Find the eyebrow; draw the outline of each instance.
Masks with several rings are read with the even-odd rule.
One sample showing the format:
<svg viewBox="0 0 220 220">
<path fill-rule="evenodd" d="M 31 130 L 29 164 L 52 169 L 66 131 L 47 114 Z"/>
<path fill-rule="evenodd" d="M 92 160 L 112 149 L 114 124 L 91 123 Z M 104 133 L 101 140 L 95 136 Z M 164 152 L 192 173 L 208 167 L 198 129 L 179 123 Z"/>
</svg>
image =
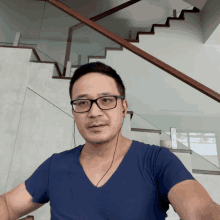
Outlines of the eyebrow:
<svg viewBox="0 0 220 220">
<path fill-rule="evenodd" d="M 81 98 L 85 97 L 89 97 L 91 95 L 87 94 L 80 94 L 82 95 L 78 95 L 75 99 L 75 100 Z M 113 95 L 109 92 L 105 92 L 101 93 L 98 93 L 98 96 L 105 95 Z"/>
</svg>

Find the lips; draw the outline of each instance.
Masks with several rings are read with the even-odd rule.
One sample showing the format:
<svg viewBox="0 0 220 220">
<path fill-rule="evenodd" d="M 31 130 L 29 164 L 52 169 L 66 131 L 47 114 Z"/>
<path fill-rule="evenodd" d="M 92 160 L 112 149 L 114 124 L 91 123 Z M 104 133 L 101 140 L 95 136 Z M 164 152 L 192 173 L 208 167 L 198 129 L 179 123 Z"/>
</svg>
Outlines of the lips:
<svg viewBox="0 0 220 220">
<path fill-rule="evenodd" d="M 101 125 L 93 125 L 89 128 L 97 127 L 104 126 L 104 124 L 99 124 Z"/>
<path fill-rule="evenodd" d="M 101 125 L 99 126 L 94 126 L 89 128 L 89 129 L 97 131 L 99 130 L 103 130 L 101 129 L 105 127 L 105 125 Z"/>
</svg>

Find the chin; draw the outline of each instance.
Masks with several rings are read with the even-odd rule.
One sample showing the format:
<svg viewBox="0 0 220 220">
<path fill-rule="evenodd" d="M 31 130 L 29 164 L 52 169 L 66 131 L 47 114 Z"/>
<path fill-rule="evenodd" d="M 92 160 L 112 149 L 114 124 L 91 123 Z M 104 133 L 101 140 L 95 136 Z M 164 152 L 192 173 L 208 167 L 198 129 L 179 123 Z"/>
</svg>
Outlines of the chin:
<svg viewBox="0 0 220 220">
<path fill-rule="evenodd" d="M 98 134 L 93 133 L 95 134 L 88 134 L 84 137 L 82 137 L 86 140 L 85 141 L 91 144 L 103 144 L 108 142 L 110 141 L 115 137 L 109 136 L 109 134 L 105 133 L 106 134 L 102 134 L 96 133 Z"/>
<path fill-rule="evenodd" d="M 110 141 L 110 138 L 89 138 L 85 139 L 87 143 L 95 145 L 93 144 L 102 144 L 106 143 Z"/>
</svg>

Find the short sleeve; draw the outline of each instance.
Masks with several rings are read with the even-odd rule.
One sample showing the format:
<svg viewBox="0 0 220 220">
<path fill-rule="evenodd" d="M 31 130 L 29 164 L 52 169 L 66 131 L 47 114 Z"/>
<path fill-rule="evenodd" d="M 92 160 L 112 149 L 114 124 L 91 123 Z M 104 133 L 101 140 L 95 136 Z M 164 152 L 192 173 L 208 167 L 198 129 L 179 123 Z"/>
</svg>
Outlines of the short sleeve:
<svg viewBox="0 0 220 220">
<path fill-rule="evenodd" d="M 196 180 L 186 168 L 178 157 L 173 153 L 169 151 L 169 149 L 161 147 L 159 151 L 158 156 L 156 160 L 156 179 L 159 190 L 160 196 L 161 194 L 161 199 L 165 202 L 170 203 L 168 199 L 168 193 L 172 187 L 178 183 L 183 181 L 186 180 Z"/>
<path fill-rule="evenodd" d="M 43 162 L 35 171 L 25 182 L 26 188 L 27 190 L 33 198 L 33 202 L 39 203 L 43 204 L 49 202 L 49 192 L 48 188 L 49 184 L 49 175 L 50 165 L 51 159 L 53 155 L 52 156 Z"/>
</svg>

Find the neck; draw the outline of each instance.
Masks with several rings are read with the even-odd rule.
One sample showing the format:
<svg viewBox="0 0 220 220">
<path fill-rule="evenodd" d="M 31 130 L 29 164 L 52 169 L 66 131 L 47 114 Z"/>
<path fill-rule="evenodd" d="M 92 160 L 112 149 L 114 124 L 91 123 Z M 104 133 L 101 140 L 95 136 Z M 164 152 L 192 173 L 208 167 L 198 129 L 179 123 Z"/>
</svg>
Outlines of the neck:
<svg viewBox="0 0 220 220">
<path fill-rule="evenodd" d="M 117 155 L 119 155 L 122 150 L 122 147 L 125 146 L 125 141 L 129 140 L 122 136 L 121 131 L 119 135 L 117 133 L 116 137 L 109 141 L 96 144 L 87 142 L 86 143 L 83 148 L 81 152 L 81 154 L 85 159 L 108 160 L 113 158 L 113 155 L 115 159 Z"/>
</svg>

